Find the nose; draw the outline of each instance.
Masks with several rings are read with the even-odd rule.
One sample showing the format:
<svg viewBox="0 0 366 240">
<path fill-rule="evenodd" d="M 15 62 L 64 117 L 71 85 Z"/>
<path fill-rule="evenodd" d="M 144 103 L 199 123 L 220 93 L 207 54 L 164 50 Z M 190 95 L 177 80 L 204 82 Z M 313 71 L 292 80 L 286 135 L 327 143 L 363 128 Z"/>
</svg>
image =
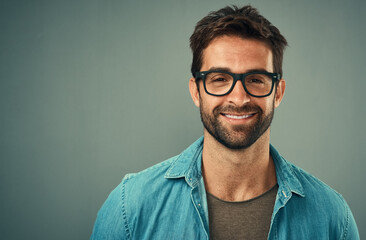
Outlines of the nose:
<svg viewBox="0 0 366 240">
<path fill-rule="evenodd" d="M 250 101 L 250 96 L 245 90 L 243 84 L 239 79 L 235 84 L 234 88 L 232 90 L 228 95 L 228 100 L 236 105 L 241 106 Z"/>
</svg>

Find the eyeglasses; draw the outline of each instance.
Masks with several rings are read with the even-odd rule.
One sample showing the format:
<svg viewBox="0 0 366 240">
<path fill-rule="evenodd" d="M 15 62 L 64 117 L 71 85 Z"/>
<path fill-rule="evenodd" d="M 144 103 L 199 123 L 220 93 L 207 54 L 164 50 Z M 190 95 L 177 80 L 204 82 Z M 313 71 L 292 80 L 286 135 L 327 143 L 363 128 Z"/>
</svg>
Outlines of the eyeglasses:
<svg viewBox="0 0 366 240">
<path fill-rule="evenodd" d="M 235 74 L 230 72 L 224 71 L 204 71 L 195 73 L 196 81 L 202 78 L 205 91 L 207 94 L 215 96 L 223 96 L 229 94 L 233 89 L 237 81 L 239 80 L 241 81 L 246 92 L 250 95 L 254 97 L 264 97 L 268 96 L 272 93 L 275 82 L 279 80 L 281 77 L 279 73 L 272 73 L 264 71 L 258 71 L 250 72 L 242 74 Z"/>
</svg>

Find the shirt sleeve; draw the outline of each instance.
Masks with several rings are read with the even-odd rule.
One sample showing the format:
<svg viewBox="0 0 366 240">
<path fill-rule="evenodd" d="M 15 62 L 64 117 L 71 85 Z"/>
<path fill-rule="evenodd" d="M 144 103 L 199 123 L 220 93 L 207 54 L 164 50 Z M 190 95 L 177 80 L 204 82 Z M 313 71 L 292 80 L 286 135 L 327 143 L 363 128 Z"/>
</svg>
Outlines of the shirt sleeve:
<svg viewBox="0 0 366 240">
<path fill-rule="evenodd" d="M 125 217 L 123 207 L 124 196 L 123 195 L 123 180 L 110 194 L 97 214 L 97 218 L 95 222 L 92 234 L 89 240 L 120 240 L 129 239 L 126 233 Z"/>
<path fill-rule="evenodd" d="M 344 237 L 340 239 L 354 240 L 358 240 L 360 239 L 358 230 L 357 225 L 354 218 L 352 213 L 348 205 L 347 206 L 347 222 L 346 227 L 344 231 Z"/>
</svg>

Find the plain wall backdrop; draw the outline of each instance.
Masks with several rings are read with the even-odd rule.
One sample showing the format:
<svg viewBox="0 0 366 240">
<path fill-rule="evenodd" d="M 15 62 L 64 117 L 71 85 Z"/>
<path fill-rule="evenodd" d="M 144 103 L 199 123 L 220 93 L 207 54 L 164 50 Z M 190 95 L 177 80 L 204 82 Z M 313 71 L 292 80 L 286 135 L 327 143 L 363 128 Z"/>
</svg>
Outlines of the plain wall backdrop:
<svg viewBox="0 0 366 240">
<path fill-rule="evenodd" d="M 360 231 L 361 239 L 366 238 L 365 177 L 366 133 L 365 68 L 366 6 L 363 0 L 305 1 L 281 0 L 226 1 L 222 0 L 169 0 L 149 1 L 135 0 L 35 1 L 0 0 L 0 239 L 86 239 L 90 236 L 97 212 L 111 191 L 122 179 L 126 173 L 138 171 L 180 153 L 203 133 L 198 110 L 191 101 L 188 89 L 191 59 L 189 39 L 196 22 L 210 12 L 231 4 L 244 5 L 250 3 L 275 25 L 289 41 L 284 60 L 284 77 L 288 83 L 283 102 L 275 113 L 271 141 L 285 158 L 321 179 L 343 195 L 352 209 Z"/>
</svg>

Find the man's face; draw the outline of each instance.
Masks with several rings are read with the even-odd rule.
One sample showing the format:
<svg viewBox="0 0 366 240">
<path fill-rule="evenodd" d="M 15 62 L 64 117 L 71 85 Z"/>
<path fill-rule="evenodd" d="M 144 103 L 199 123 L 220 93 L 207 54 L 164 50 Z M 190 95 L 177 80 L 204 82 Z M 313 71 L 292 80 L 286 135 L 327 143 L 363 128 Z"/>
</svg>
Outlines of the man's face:
<svg viewBox="0 0 366 240">
<path fill-rule="evenodd" d="M 243 149 L 250 146 L 268 130 L 273 118 L 274 108 L 278 106 L 282 98 L 285 85 L 284 80 L 281 80 L 277 88 L 270 96 L 262 98 L 253 97 L 247 94 L 244 89 L 241 81 L 238 80 L 233 90 L 227 95 L 218 97 L 209 95 L 204 91 L 202 80 L 199 81 L 199 91 L 195 86 L 194 79 L 190 80 L 190 89 L 193 100 L 200 109 L 201 117 L 205 130 L 219 142 L 230 149 Z M 235 73 L 246 73 L 254 70 L 273 72 L 272 52 L 266 44 L 257 40 L 250 40 L 232 36 L 223 36 L 213 40 L 203 52 L 203 63 L 201 71 L 207 71 L 213 69 L 223 69 Z"/>
</svg>

